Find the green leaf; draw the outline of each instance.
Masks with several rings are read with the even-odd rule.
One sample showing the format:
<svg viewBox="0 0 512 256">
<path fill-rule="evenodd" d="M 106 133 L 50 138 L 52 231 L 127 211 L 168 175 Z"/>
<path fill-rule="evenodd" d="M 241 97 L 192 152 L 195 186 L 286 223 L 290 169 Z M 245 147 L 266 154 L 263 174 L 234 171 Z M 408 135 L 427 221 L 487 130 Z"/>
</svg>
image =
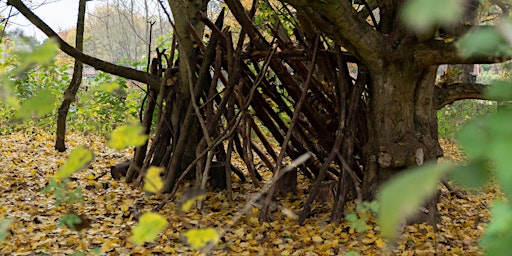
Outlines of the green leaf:
<svg viewBox="0 0 512 256">
<path fill-rule="evenodd" d="M 11 81 L 7 79 L 7 76 L 1 76 L 0 79 L 0 102 L 4 103 L 8 106 L 13 108 L 13 109 L 17 110 L 20 106 L 18 99 L 14 93 L 13 90 L 12 86 Z"/>
<path fill-rule="evenodd" d="M 485 89 L 484 94 L 488 96 L 490 100 L 503 101 L 512 101 L 512 84 L 510 80 L 500 80 L 496 81 L 492 81 L 491 86 L 489 86 Z"/>
<path fill-rule="evenodd" d="M 130 239 L 137 245 L 141 245 L 147 242 L 151 242 L 155 240 L 160 232 L 167 226 L 167 220 L 158 213 L 149 212 L 142 215 L 139 222 L 133 229 L 133 233 Z"/>
<path fill-rule="evenodd" d="M 512 197 L 512 166 L 510 163 L 510 157 L 512 153 L 512 133 L 511 129 L 512 125 L 512 111 L 508 109 L 504 109 L 499 111 L 494 115 L 488 118 L 489 134 L 492 135 L 491 139 L 487 142 L 489 150 L 488 154 L 490 159 L 493 161 L 498 182 L 499 182 L 503 190 L 507 195 L 508 197 Z"/>
<path fill-rule="evenodd" d="M 512 198 L 512 165 L 510 164 L 510 160 L 512 153 L 512 144 L 510 140 L 505 140 L 501 141 L 497 140 L 493 145 L 491 153 L 494 164 L 495 169 L 494 171 L 504 193 L 510 198 Z"/>
<path fill-rule="evenodd" d="M 78 215 L 73 213 L 69 213 L 62 216 L 59 222 L 59 226 L 63 226 L 64 225 L 71 229 L 75 229 L 75 225 L 79 225 L 82 221 L 82 220 Z"/>
<path fill-rule="evenodd" d="M 56 40 L 52 38 L 51 38 L 47 40 L 40 46 L 38 46 L 35 50 L 30 53 L 29 53 L 22 57 L 25 62 L 38 64 L 41 65 L 46 65 L 50 63 L 56 55 L 58 50 L 58 44 Z"/>
<path fill-rule="evenodd" d="M 33 116 L 37 116 L 41 117 L 52 112 L 56 99 L 49 88 L 44 88 L 46 89 L 41 90 L 37 95 L 25 101 L 21 106 L 15 113 L 14 118 L 18 120 L 24 120 Z"/>
<path fill-rule="evenodd" d="M 20 58 L 20 64 L 14 69 L 10 72 L 11 76 L 19 75 L 18 74 L 25 71 L 30 68 L 35 64 L 44 66 L 50 64 L 53 60 L 57 53 L 58 49 L 58 44 L 56 40 L 51 38 L 46 41 L 41 45 L 37 47 L 31 52 L 17 52 Z"/>
<path fill-rule="evenodd" d="M 135 147 L 143 145 L 148 139 L 148 135 L 144 134 L 144 128 L 139 125 L 127 125 L 125 126 L 121 126 L 117 128 L 112 132 L 110 140 L 108 142 L 108 146 L 114 149 L 122 150 L 128 147 Z"/>
<path fill-rule="evenodd" d="M 93 159 L 93 153 L 91 150 L 81 147 L 79 147 L 72 150 L 65 165 L 60 168 L 55 175 L 55 178 L 62 179 L 67 178 L 75 172 L 85 168 Z"/>
<path fill-rule="evenodd" d="M 488 182 L 490 178 L 490 169 L 486 166 L 486 162 L 482 160 L 476 159 L 463 166 L 459 166 L 449 173 L 450 178 L 456 183 L 462 186 L 470 188 L 480 188 Z"/>
<path fill-rule="evenodd" d="M 379 189 L 379 196 L 378 200 L 380 206 L 378 219 L 383 237 L 391 240 L 395 239 L 398 226 L 405 218 L 414 213 L 418 213 L 418 208 L 429 198 L 434 194 L 440 178 L 444 174 L 453 167 L 448 163 L 437 164 L 431 163 L 417 168 L 399 173 L 394 176 Z"/>
<path fill-rule="evenodd" d="M 484 118 L 484 120 L 477 120 L 470 122 L 463 126 L 460 130 L 456 135 L 456 139 L 459 144 L 466 154 L 473 158 L 484 159 L 488 158 L 489 150 L 489 144 L 490 136 L 487 125 Z"/>
<path fill-rule="evenodd" d="M 501 34 L 493 27 L 482 27 L 471 31 L 464 35 L 458 42 L 458 47 L 462 55 L 466 57 L 477 56 L 484 55 L 485 56 L 489 55 L 492 56 L 511 55 L 512 52 L 509 46 Z"/>
<path fill-rule="evenodd" d="M 401 18 L 404 19 L 409 26 L 418 31 L 426 31 L 437 25 L 446 24 L 456 22 L 461 14 L 462 14 L 461 1 L 457 0 L 407 0 L 404 5 L 401 14 Z"/>
<path fill-rule="evenodd" d="M 150 166 L 152 167 L 148 168 L 147 172 L 144 179 L 144 190 L 153 193 L 157 193 L 161 190 L 163 186 L 163 182 L 160 176 L 160 173 L 162 173 L 164 169 L 160 167 Z"/>
<path fill-rule="evenodd" d="M 183 240 L 193 249 L 195 250 L 199 250 L 203 248 L 210 243 L 217 244 L 220 238 L 218 233 L 216 229 L 212 228 L 206 228 L 202 229 L 196 229 L 190 230 L 186 232 L 182 235 Z"/>
<path fill-rule="evenodd" d="M 9 234 L 10 233 L 9 230 L 10 225 L 14 222 L 12 219 L 4 219 L 0 220 L 0 242 L 6 241 L 5 240 Z"/>
<path fill-rule="evenodd" d="M 510 244 L 512 244 L 512 232 L 509 231 L 512 229 L 512 206 L 506 202 L 500 201 L 496 201 L 491 208 L 491 212 L 492 220 L 488 225 L 486 230 L 480 242 L 480 246 L 485 249 L 486 255 L 510 255 Z"/>
</svg>

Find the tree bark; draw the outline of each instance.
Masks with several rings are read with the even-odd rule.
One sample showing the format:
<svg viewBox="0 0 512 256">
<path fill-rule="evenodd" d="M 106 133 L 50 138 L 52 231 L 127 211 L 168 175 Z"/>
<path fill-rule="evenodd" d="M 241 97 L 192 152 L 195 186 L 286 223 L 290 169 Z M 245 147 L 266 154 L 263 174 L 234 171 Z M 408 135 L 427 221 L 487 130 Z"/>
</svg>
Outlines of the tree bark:
<svg viewBox="0 0 512 256">
<path fill-rule="evenodd" d="M 55 149 L 61 152 L 66 150 L 65 142 L 66 124 L 66 120 L 71 103 L 75 101 L 77 92 L 81 84 L 82 78 L 83 63 L 79 59 L 75 59 L 75 61 L 72 78 L 70 84 L 66 89 L 64 93 L 64 98 L 58 110 L 56 137 Z M 79 5 L 76 36 L 76 46 L 75 46 L 78 51 L 83 51 L 83 45 L 84 25 L 86 4 L 87 0 L 80 0 Z"/>
<path fill-rule="evenodd" d="M 404 169 L 421 165 L 427 161 L 435 160 L 443 154 L 438 142 L 437 131 L 436 104 L 433 100 L 434 96 L 435 67 L 430 67 L 418 72 L 414 63 L 401 62 L 387 63 L 378 70 L 371 70 L 370 94 L 371 96 L 368 113 L 369 135 L 369 140 L 365 148 L 365 170 L 362 189 L 363 199 L 370 200 L 374 199 L 379 186 Z M 434 197 L 425 207 L 429 209 L 423 213 L 418 212 L 418 216 L 414 220 L 421 221 L 427 221 L 431 224 L 436 224 L 432 221 L 437 219 L 433 217 L 437 214 L 437 201 Z"/>
<path fill-rule="evenodd" d="M 174 185 L 176 180 L 196 157 L 196 147 L 199 143 L 200 139 L 200 132 L 198 120 L 195 116 L 191 100 L 196 101 L 199 97 L 201 90 L 208 87 L 203 84 L 197 84 L 195 75 L 197 60 L 197 52 L 194 52 L 194 33 L 201 38 L 204 30 L 204 24 L 199 20 L 197 12 L 205 12 L 209 0 L 177 1 L 168 0 L 175 22 L 175 34 L 178 38 L 179 61 L 178 82 L 175 100 L 171 103 L 176 111 L 171 114 L 171 119 L 173 124 L 178 127 L 176 139 L 176 146 L 173 151 L 170 162 L 167 166 L 163 191 L 170 192 Z M 190 89 L 190 83 L 194 84 L 195 95 L 192 95 Z M 204 80 L 199 83 L 208 82 Z M 197 44 L 201 42 L 195 42 Z"/>
</svg>

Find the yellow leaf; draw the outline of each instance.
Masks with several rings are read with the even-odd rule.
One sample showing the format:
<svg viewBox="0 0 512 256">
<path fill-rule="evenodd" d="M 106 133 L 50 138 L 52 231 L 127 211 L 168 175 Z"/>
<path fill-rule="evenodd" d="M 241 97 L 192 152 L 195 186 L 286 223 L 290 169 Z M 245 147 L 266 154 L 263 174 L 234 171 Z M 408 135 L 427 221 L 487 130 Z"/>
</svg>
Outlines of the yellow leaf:
<svg viewBox="0 0 512 256">
<path fill-rule="evenodd" d="M 111 134 L 110 140 L 108 142 L 108 146 L 114 149 L 118 149 L 119 150 L 124 149 L 128 147 L 134 147 L 143 145 L 146 141 L 149 135 L 144 134 L 144 128 L 139 125 L 127 125 L 125 126 L 121 126 L 116 128 Z"/>
<path fill-rule="evenodd" d="M 129 208 L 129 206 L 125 204 L 123 204 L 120 206 L 120 210 L 123 211 L 123 212 L 128 210 Z"/>
<path fill-rule="evenodd" d="M 133 229 L 133 233 L 130 239 L 137 245 L 141 245 L 145 242 L 151 242 L 155 240 L 158 234 L 162 230 L 167 226 L 167 220 L 158 213 L 149 212 L 142 215 L 139 222 Z"/>
<path fill-rule="evenodd" d="M 319 236 L 317 235 L 312 237 L 312 241 L 318 243 L 322 242 L 324 240 Z"/>
<path fill-rule="evenodd" d="M 184 233 L 182 236 L 185 242 L 190 245 L 191 248 L 195 250 L 199 250 L 203 248 L 210 243 L 217 244 L 219 240 L 219 235 L 216 229 L 212 228 L 206 228 L 204 229 L 196 229 L 190 230 Z"/>
<path fill-rule="evenodd" d="M 151 166 L 147 171 L 146 175 L 144 179 L 144 190 L 148 192 L 154 193 L 158 193 L 161 190 L 163 186 L 163 182 L 160 176 L 160 173 L 162 173 L 164 169 L 160 167 Z"/>
<path fill-rule="evenodd" d="M 386 244 L 382 239 L 378 238 L 375 242 L 376 246 L 382 249 L 386 248 Z"/>
<path fill-rule="evenodd" d="M 86 167 L 93 159 L 93 153 L 91 150 L 79 147 L 72 150 L 65 165 L 60 168 L 55 175 L 55 178 L 59 179 L 63 179 L 68 177 L 77 171 Z"/>
<path fill-rule="evenodd" d="M 109 82 L 111 83 L 106 83 L 102 84 L 100 90 L 102 90 L 106 92 L 113 92 L 121 87 L 120 86 L 118 83 L 114 82 Z"/>
<path fill-rule="evenodd" d="M 205 191 L 196 189 L 189 191 L 185 192 L 182 200 L 183 200 L 178 207 L 179 211 L 187 212 L 191 209 L 193 205 L 197 200 L 201 200 L 205 198 L 206 196 Z"/>
</svg>

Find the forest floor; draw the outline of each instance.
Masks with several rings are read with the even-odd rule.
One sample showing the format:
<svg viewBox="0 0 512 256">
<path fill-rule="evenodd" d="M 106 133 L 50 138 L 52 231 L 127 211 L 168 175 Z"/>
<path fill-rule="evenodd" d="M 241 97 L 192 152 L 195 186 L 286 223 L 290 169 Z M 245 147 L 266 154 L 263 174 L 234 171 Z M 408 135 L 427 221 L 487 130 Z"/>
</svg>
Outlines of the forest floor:
<svg viewBox="0 0 512 256">
<path fill-rule="evenodd" d="M 68 149 L 82 145 L 95 151 L 95 159 L 88 168 L 73 175 L 71 186 L 83 188 L 84 204 L 73 206 L 73 211 L 90 220 L 90 226 L 79 231 L 74 231 L 59 225 L 59 218 L 69 211 L 65 206 L 55 207 L 55 196 L 41 192 L 54 173 L 66 162 L 67 152 L 59 153 L 54 150 L 54 135 L 26 131 L 0 136 L 0 220 L 8 218 L 12 220 L 6 240 L 0 243 L 0 255 L 190 255 L 195 254 L 181 238 L 180 234 L 190 229 L 212 227 L 222 230 L 229 228 L 213 251 L 213 255 L 345 255 L 349 252 L 365 255 L 481 255 L 477 243 L 490 217 L 488 207 L 499 194 L 492 185 L 480 191 L 464 191 L 468 199 L 458 199 L 443 188 L 439 207 L 441 218 L 436 233 L 431 226 L 423 225 L 405 226 L 399 240 L 395 245 L 387 244 L 379 237 L 379 228 L 372 213 L 360 213 L 360 217 L 368 217 L 370 228 L 363 232 L 358 232 L 345 221 L 338 225 L 329 223 L 330 203 L 316 203 L 313 215 L 300 227 L 288 212 L 299 212 L 308 195 L 308 182 L 299 182 L 299 192 L 279 200 L 277 210 L 272 213 L 272 221 L 259 225 L 256 219 L 251 217 L 253 209 L 241 221 L 234 222 L 234 215 L 241 210 L 250 194 L 256 192 L 250 183 L 234 183 L 233 203 L 228 203 L 226 192 L 208 193 L 201 211 L 195 210 L 185 213 L 177 211 L 175 202 L 168 203 L 160 212 L 170 223 L 154 242 L 138 247 L 130 241 L 131 230 L 137 223 L 137 213 L 149 212 L 162 201 L 158 197 L 145 195 L 141 189 L 113 180 L 109 173 L 98 179 L 99 176 L 109 171 L 109 167 L 131 157 L 131 150 L 121 152 L 108 149 L 105 138 L 91 135 L 73 134 L 68 136 Z M 463 157 L 452 143 L 442 141 L 446 156 L 461 162 Z M 355 207 L 352 203 L 347 208 L 346 213 L 354 212 Z"/>
</svg>

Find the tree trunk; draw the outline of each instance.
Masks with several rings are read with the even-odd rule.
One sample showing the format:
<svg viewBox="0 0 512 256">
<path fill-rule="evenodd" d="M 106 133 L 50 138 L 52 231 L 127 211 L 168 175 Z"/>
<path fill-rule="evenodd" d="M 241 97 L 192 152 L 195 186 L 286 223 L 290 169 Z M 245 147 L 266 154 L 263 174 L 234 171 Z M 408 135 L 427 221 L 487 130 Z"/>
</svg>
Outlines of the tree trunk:
<svg viewBox="0 0 512 256">
<path fill-rule="evenodd" d="M 76 94 L 80 86 L 82 78 L 83 63 L 79 60 L 75 58 L 75 61 L 72 79 L 69 86 L 66 89 L 64 93 L 64 98 L 58 110 L 57 124 L 56 137 L 55 149 L 61 152 L 66 150 L 65 142 L 66 124 L 66 119 L 71 103 L 75 100 Z M 86 0 L 79 0 L 79 8 L 77 24 L 76 39 L 76 49 L 83 52 L 83 41 L 84 27 Z"/>
<path fill-rule="evenodd" d="M 369 133 L 369 140 L 365 148 L 365 172 L 362 191 L 364 200 L 375 199 L 378 187 L 397 173 L 407 168 L 421 165 L 426 161 L 433 160 L 442 155 L 442 151 L 438 143 L 436 111 L 433 100 L 434 92 L 435 67 L 431 67 L 419 72 L 413 68 L 413 64 L 405 62 L 395 62 L 384 65 L 378 70 L 371 70 L 370 99 L 368 115 Z M 433 198 L 425 207 L 429 210 L 422 211 L 429 214 L 420 214 L 414 220 L 421 222 L 425 221 L 435 225 L 435 218 L 433 218 L 437 212 L 437 199 Z"/>
<path fill-rule="evenodd" d="M 167 170 L 165 177 L 165 183 L 163 191 L 169 192 L 173 187 L 175 182 L 195 158 L 195 151 L 200 139 L 200 133 L 198 121 L 195 116 L 191 100 L 198 100 L 199 91 L 196 95 L 192 95 L 190 89 L 190 83 L 204 88 L 203 84 L 197 85 L 195 72 L 198 61 L 194 45 L 198 43 L 194 38 L 194 32 L 198 37 L 202 38 L 204 29 L 204 24 L 198 18 L 197 12 L 205 12 L 209 0 L 175 1 L 168 0 L 175 22 L 175 34 L 178 38 L 179 63 L 178 80 L 175 101 L 169 104 L 175 104 L 173 108 L 177 110 L 170 114 L 173 126 L 177 128 L 176 135 L 172 143 L 175 145 Z"/>
</svg>

